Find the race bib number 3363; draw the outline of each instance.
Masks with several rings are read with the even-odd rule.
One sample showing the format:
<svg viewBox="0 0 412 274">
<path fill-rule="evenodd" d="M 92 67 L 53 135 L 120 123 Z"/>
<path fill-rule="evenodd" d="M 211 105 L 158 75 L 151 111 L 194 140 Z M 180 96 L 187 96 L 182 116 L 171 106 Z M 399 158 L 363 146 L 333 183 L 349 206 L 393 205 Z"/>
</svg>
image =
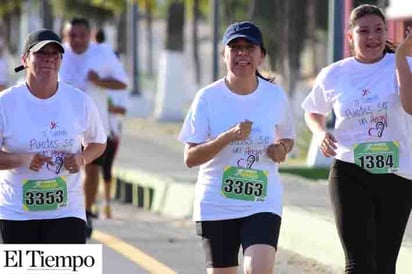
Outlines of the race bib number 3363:
<svg viewBox="0 0 412 274">
<path fill-rule="evenodd" d="M 267 193 L 267 172 L 260 170 L 239 168 L 231 166 L 224 169 L 222 180 L 221 192 L 223 196 L 227 198 L 234 199 L 250 201 L 264 201 Z"/>
<path fill-rule="evenodd" d="M 67 185 L 64 177 L 58 177 L 53 179 L 47 180 L 27 180 L 23 182 L 23 208 L 28 211 L 51 210 L 55 210 L 59 208 L 67 206 Z"/>
<path fill-rule="evenodd" d="M 355 164 L 367 170 L 372 173 L 376 174 L 380 174 L 391 173 L 398 171 L 399 167 L 399 146 L 398 142 L 391 141 L 389 142 L 379 142 L 363 143 L 355 145 L 354 150 L 354 156 Z"/>
</svg>

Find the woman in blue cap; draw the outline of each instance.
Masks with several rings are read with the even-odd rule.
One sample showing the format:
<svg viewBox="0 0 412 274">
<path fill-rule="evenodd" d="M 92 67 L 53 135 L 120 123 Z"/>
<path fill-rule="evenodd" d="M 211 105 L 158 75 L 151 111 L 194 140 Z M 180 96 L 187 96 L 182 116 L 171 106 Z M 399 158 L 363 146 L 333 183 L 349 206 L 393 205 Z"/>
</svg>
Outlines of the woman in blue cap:
<svg viewBox="0 0 412 274">
<path fill-rule="evenodd" d="M 266 54 L 261 33 L 257 26 L 250 22 L 237 22 L 228 27 L 223 37 L 223 57 L 227 72 L 224 77 L 198 91 L 187 115 L 179 135 L 179 140 L 185 143 L 184 161 L 188 167 L 200 166 L 195 195 L 193 218 L 196 223 L 198 236 L 201 236 L 206 257 L 207 273 L 238 273 L 238 254 L 241 245 L 243 250 L 244 264 L 243 268 L 245 273 L 273 273 L 274 264 L 281 221 L 282 191 L 278 169 L 279 163 L 283 162 L 292 148 L 295 137 L 291 112 L 285 92 L 278 86 L 262 78 L 257 71 Z"/>
</svg>

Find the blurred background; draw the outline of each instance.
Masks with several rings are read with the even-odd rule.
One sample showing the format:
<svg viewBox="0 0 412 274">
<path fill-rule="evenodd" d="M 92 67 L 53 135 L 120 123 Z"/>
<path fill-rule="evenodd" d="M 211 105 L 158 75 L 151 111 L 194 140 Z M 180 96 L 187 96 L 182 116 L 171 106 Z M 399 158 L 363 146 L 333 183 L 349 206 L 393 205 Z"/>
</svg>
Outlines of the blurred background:
<svg viewBox="0 0 412 274">
<path fill-rule="evenodd" d="M 85 17 L 89 19 L 93 30 L 103 28 L 106 33 L 107 41 L 119 55 L 130 77 L 130 100 L 129 115 L 151 118 L 161 121 L 182 121 L 194 95 L 199 88 L 224 75 L 224 68 L 221 62 L 221 37 L 227 25 L 235 21 L 252 20 L 262 29 L 268 54 L 262 69 L 264 75 L 275 77 L 275 81 L 285 89 L 288 94 L 295 114 L 299 139 L 292 157 L 305 158 L 310 144 L 311 135 L 303 124 L 302 113 L 300 103 L 310 89 L 312 81 L 321 68 L 327 64 L 350 55 L 345 37 L 347 19 L 352 8 L 363 3 L 377 4 L 387 14 L 389 35 L 393 41 L 401 41 L 407 25 L 412 25 L 412 6 L 410 0 L 384 0 L 366 1 L 344 0 L 164 0 L 0 0 L 0 47 L 3 58 L 8 64 L 8 85 L 13 85 L 20 75 L 13 73 L 13 67 L 19 64 L 24 38 L 28 32 L 45 27 L 60 33 L 65 21 L 73 17 Z"/>
</svg>

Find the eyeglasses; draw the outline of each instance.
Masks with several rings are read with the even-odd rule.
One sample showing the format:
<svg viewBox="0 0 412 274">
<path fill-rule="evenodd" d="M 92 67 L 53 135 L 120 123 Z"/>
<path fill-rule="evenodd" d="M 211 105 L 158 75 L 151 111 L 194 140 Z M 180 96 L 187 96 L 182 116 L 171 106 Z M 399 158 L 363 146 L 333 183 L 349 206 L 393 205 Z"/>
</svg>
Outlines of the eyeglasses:
<svg viewBox="0 0 412 274">
<path fill-rule="evenodd" d="M 238 45 L 234 44 L 232 45 L 228 45 L 229 48 L 232 53 L 237 53 L 241 51 L 242 52 L 250 53 L 254 51 L 257 47 L 258 46 L 252 45 Z"/>
<path fill-rule="evenodd" d="M 32 53 L 33 55 L 39 58 L 51 58 L 56 59 L 61 57 L 61 52 L 57 51 L 37 50 L 39 51 L 33 52 Z"/>
</svg>

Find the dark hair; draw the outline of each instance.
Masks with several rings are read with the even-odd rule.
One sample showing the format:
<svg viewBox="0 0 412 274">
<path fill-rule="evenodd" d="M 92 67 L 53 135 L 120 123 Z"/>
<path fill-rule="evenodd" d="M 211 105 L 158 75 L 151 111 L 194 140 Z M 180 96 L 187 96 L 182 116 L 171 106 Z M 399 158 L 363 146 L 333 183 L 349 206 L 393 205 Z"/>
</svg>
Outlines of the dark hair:
<svg viewBox="0 0 412 274">
<path fill-rule="evenodd" d="M 368 4 L 363 4 L 353 9 L 350 15 L 349 22 L 349 29 L 352 30 L 356 25 L 357 24 L 357 20 L 367 15 L 375 15 L 379 17 L 383 20 L 383 21 L 386 28 L 386 19 L 384 14 L 381 9 L 374 5 Z M 386 40 L 384 51 L 384 53 L 394 53 L 398 44 L 389 40 Z"/>
<path fill-rule="evenodd" d="M 69 23 L 73 26 L 77 25 L 81 25 L 85 26 L 88 31 L 90 31 L 90 24 L 88 20 L 84 18 L 78 17 L 74 17 L 76 18 L 71 19 Z"/>
<path fill-rule="evenodd" d="M 101 43 L 105 42 L 106 38 L 104 30 L 101 28 L 99 29 L 98 29 L 95 35 L 95 38 L 96 42 Z"/>
<path fill-rule="evenodd" d="M 261 74 L 257 69 L 255 74 L 256 74 L 257 78 L 258 77 L 271 83 L 275 83 L 275 77 L 266 77 Z"/>
</svg>

